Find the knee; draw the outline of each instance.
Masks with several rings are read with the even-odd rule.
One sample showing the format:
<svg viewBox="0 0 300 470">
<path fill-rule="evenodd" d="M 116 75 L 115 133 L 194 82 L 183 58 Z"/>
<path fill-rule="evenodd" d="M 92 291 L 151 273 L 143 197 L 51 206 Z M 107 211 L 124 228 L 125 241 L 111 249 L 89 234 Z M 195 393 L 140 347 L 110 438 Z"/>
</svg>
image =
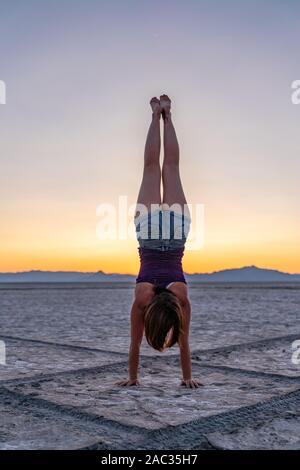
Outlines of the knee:
<svg viewBox="0 0 300 470">
<path fill-rule="evenodd" d="M 159 163 L 158 163 L 154 161 L 146 161 L 144 165 L 144 178 L 145 176 L 149 179 L 150 177 L 152 181 L 155 181 L 160 180 L 161 176 L 161 169 Z"/>
<path fill-rule="evenodd" d="M 171 161 L 169 162 L 164 162 L 162 170 L 164 175 L 173 174 L 179 174 L 179 161 Z"/>
<path fill-rule="evenodd" d="M 152 157 L 145 159 L 144 168 L 145 168 L 149 171 L 158 172 L 160 173 L 160 167 L 159 160 L 158 162 L 156 157 L 150 158 Z"/>
<path fill-rule="evenodd" d="M 162 178 L 165 185 L 166 182 L 173 181 L 179 181 L 180 178 L 179 167 L 178 163 L 174 162 L 175 163 L 164 163 L 163 167 L 162 168 Z"/>
</svg>

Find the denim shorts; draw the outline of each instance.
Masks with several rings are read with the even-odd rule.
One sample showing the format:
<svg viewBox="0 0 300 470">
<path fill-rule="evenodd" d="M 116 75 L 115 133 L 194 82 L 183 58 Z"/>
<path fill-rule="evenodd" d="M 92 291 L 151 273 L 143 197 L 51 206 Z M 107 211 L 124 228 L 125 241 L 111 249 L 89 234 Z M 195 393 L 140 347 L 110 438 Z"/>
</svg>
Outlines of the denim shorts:
<svg viewBox="0 0 300 470">
<path fill-rule="evenodd" d="M 140 248 L 146 248 L 163 251 L 171 250 L 184 247 L 189 232 L 191 220 L 188 215 L 171 210 L 166 210 L 158 209 L 139 216 L 135 219 L 136 233 Z"/>
</svg>

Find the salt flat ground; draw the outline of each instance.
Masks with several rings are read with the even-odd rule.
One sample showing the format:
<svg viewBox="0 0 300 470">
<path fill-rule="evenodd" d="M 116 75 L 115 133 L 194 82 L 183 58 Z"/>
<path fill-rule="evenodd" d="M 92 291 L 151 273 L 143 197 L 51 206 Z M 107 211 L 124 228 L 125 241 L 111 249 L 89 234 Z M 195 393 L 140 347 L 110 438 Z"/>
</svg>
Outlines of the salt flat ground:
<svg viewBox="0 0 300 470">
<path fill-rule="evenodd" d="M 293 342 L 300 338 L 300 284 L 190 284 L 190 293 L 193 309 L 190 337 L 194 376 L 201 379 L 204 386 L 194 391 L 179 386 L 181 373 L 177 346 L 162 354 L 153 351 L 143 340 L 141 363 L 141 387 L 120 388 L 114 385 L 115 381 L 126 376 L 129 341 L 129 314 L 134 285 L 123 283 L 101 284 L 0 284 L 0 338 L 6 345 L 6 365 L 0 365 L 0 449 L 203 449 L 207 448 L 242 449 L 300 448 L 300 365 L 292 362 Z"/>
</svg>

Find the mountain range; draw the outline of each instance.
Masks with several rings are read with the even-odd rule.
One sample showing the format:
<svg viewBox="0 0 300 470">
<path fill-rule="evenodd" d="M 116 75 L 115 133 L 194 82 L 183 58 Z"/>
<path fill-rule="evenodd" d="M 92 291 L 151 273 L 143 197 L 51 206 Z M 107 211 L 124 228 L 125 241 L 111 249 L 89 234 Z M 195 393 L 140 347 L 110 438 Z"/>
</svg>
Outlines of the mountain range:
<svg viewBox="0 0 300 470">
<path fill-rule="evenodd" d="M 22 282 L 33 283 L 38 282 L 63 282 L 67 283 L 80 282 L 134 282 L 135 276 L 127 274 L 121 274 L 117 273 L 109 274 L 102 271 L 94 272 L 83 272 L 61 271 L 56 272 L 50 271 L 41 271 L 33 270 L 33 271 L 10 273 L 0 273 L 0 283 L 17 283 Z M 265 269 L 254 266 L 248 266 L 235 269 L 229 269 L 207 273 L 202 273 L 186 274 L 187 281 L 192 282 L 300 282 L 300 274 L 292 274 L 270 269 Z"/>
</svg>

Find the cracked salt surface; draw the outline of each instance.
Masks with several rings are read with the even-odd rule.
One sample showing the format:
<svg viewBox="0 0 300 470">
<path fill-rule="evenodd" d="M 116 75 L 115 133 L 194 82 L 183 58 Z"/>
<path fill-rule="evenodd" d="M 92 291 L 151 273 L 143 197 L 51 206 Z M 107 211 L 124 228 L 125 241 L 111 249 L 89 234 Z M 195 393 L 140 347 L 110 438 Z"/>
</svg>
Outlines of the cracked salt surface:
<svg viewBox="0 0 300 470">
<path fill-rule="evenodd" d="M 300 450 L 300 416 L 298 412 L 293 412 L 289 415 L 287 412 L 285 418 L 276 418 L 265 423 L 254 426 L 248 426 L 242 429 L 227 434 L 218 432 L 209 434 L 206 437 L 209 444 L 216 449 L 229 450 L 270 450 L 274 449 L 289 450 Z"/>
<path fill-rule="evenodd" d="M 129 316 L 132 288 L 113 286 L 109 289 L 84 287 L 68 289 L 53 286 L 49 289 L 32 288 L 6 288 L 2 285 L 0 292 L 0 307 L 1 339 L 5 340 L 7 348 L 7 366 L 0 366 L 0 448 L 151 448 L 183 445 L 190 449 L 203 445 L 228 448 L 249 448 L 261 445 L 265 448 L 297 447 L 299 439 L 299 417 L 295 414 L 300 373 L 299 367 L 292 364 L 290 358 L 292 339 L 300 328 L 300 288 L 275 288 L 271 286 L 191 286 L 193 310 L 191 329 L 191 345 L 194 375 L 202 380 L 205 386 L 196 390 L 188 390 L 178 385 L 181 373 L 177 347 L 164 354 L 156 353 L 143 342 L 141 362 L 141 387 L 121 388 L 114 385 L 114 381 L 126 376 L 129 339 Z M 263 402 L 258 421 L 255 414 Z M 295 398 L 290 398 L 290 393 L 296 393 Z"/>
<path fill-rule="evenodd" d="M 0 296 L 1 334 L 83 346 L 118 352 L 127 352 L 129 345 L 129 314 L 133 293 L 132 286 L 125 288 L 114 287 L 110 289 L 99 286 L 99 288 L 80 288 L 65 288 L 52 286 L 48 289 L 29 289 L 8 289 L 2 284 Z M 190 296 L 192 304 L 191 339 L 191 350 L 207 349 L 295 333 L 295 327 L 299 328 L 300 308 L 300 289 L 281 288 L 275 289 L 268 285 L 264 288 L 260 287 L 215 285 L 215 286 L 191 285 Z M 159 355 L 148 347 L 144 340 L 142 354 Z M 176 348 L 167 352 L 171 354 L 177 353 Z"/>
</svg>

